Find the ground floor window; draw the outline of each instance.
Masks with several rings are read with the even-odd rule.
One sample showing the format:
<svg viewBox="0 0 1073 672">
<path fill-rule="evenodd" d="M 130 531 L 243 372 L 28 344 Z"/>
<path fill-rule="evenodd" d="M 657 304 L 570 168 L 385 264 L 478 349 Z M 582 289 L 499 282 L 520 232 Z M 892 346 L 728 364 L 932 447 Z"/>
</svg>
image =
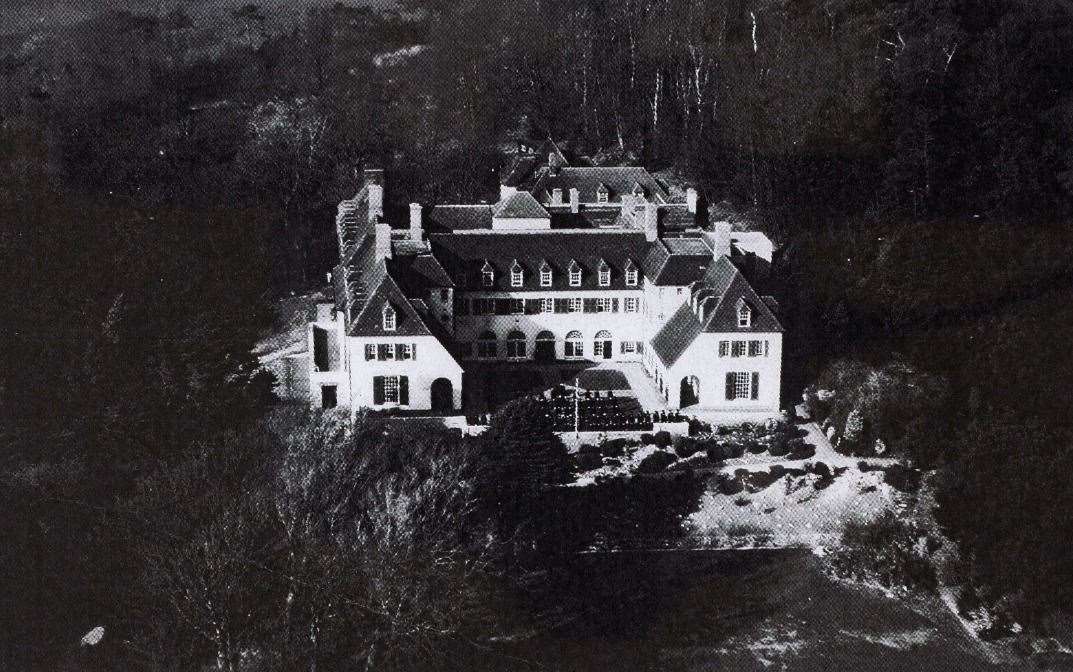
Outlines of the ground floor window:
<svg viewBox="0 0 1073 672">
<path fill-rule="evenodd" d="M 321 402 L 322 408 L 327 409 L 335 408 L 337 405 L 337 386 L 333 385 L 326 385 L 321 387 Z"/>
<path fill-rule="evenodd" d="M 511 332 L 507 338 L 507 358 L 524 358 L 526 355 L 526 342 L 524 334 L 520 332 Z"/>
<path fill-rule="evenodd" d="M 497 343 L 495 339 L 495 335 L 490 332 L 484 332 L 478 337 L 477 346 L 477 358 L 495 358 L 497 355 Z"/>
<path fill-rule="evenodd" d="M 759 376 L 759 372 L 730 372 L 726 374 L 726 400 L 745 399 L 758 399 Z"/>
<path fill-rule="evenodd" d="M 572 331 L 567 334 L 564 344 L 564 357 L 582 357 L 584 353 L 583 343 L 581 333 L 577 331 Z"/>
<path fill-rule="evenodd" d="M 373 380 L 373 397 L 374 405 L 390 404 L 409 405 L 408 390 L 408 376 L 375 376 Z"/>
</svg>

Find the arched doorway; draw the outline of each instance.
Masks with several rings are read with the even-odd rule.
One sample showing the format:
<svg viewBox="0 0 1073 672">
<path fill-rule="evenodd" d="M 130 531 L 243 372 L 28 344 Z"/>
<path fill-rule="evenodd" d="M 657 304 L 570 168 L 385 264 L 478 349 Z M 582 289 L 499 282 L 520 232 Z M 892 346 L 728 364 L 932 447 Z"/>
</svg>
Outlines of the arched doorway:
<svg viewBox="0 0 1073 672">
<path fill-rule="evenodd" d="M 431 403 L 431 408 L 434 411 L 447 412 L 454 410 L 453 395 L 453 386 L 450 380 L 446 378 L 438 378 L 432 384 L 430 389 Z"/>
<path fill-rule="evenodd" d="M 594 346 L 593 350 L 595 359 L 611 359 L 613 355 L 612 338 L 610 332 L 605 330 L 601 330 L 594 336 Z"/>
<path fill-rule="evenodd" d="M 553 333 L 545 330 L 538 333 L 535 340 L 535 345 L 534 358 L 536 361 L 547 362 L 553 361 L 556 357 L 555 348 L 555 337 Z"/>
<path fill-rule="evenodd" d="M 682 408 L 698 404 L 700 400 L 700 388 L 699 379 L 695 376 L 688 376 L 681 379 L 680 390 L 680 398 L 679 407 Z"/>
</svg>

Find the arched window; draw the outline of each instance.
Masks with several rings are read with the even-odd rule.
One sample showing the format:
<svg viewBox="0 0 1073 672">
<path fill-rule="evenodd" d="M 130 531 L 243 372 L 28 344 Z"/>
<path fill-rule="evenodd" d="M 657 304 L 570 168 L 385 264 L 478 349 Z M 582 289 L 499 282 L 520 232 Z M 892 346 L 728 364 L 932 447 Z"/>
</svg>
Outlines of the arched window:
<svg viewBox="0 0 1073 672">
<path fill-rule="evenodd" d="M 576 287 L 581 285 L 582 271 L 581 266 L 574 260 L 571 261 L 568 267 L 569 277 L 569 282 L 570 286 Z"/>
<path fill-rule="evenodd" d="M 613 356 L 612 338 L 611 333 L 605 330 L 601 330 L 595 335 L 594 339 L 593 354 L 596 359 L 609 359 Z"/>
<path fill-rule="evenodd" d="M 397 324 L 397 317 L 396 312 L 392 306 L 388 303 L 385 303 L 382 310 L 382 327 L 384 331 L 395 331 Z"/>
<path fill-rule="evenodd" d="M 741 300 L 738 307 L 738 328 L 747 328 L 751 326 L 751 321 L 752 311 L 748 304 Z"/>
<path fill-rule="evenodd" d="M 598 266 L 598 282 L 601 287 L 606 287 L 610 285 L 610 280 L 611 270 L 609 265 L 605 261 L 601 259 Z"/>
<path fill-rule="evenodd" d="M 507 336 L 507 341 L 506 345 L 508 358 L 520 359 L 526 357 L 526 339 L 524 334 L 519 331 L 512 331 Z"/>
<path fill-rule="evenodd" d="M 523 285 L 524 273 L 522 267 L 515 258 L 510 268 L 511 284 L 512 287 L 522 287 Z"/>
<path fill-rule="evenodd" d="M 481 270 L 482 285 L 486 287 L 491 287 L 494 283 L 494 270 L 489 262 L 486 260 Z"/>
<path fill-rule="evenodd" d="M 540 269 L 540 283 L 542 287 L 550 287 L 552 284 L 552 269 L 546 260 L 542 262 Z"/>
<path fill-rule="evenodd" d="M 497 344 L 495 334 L 490 331 L 485 331 L 478 336 L 477 343 L 477 358 L 493 358 L 497 357 Z"/>
<path fill-rule="evenodd" d="M 583 342 L 581 332 L 576 330 L 568 333 L 564 343 L 564 357 L 569 358 L 581 358 L 584 354 Z"/>
<path fill-rule="evenodd" d="M 638 270 L 632 259 L 628 259 L 625 266 L 625 281 L 627 286 L 636 286 L 638 283 Z"/>
</svg>

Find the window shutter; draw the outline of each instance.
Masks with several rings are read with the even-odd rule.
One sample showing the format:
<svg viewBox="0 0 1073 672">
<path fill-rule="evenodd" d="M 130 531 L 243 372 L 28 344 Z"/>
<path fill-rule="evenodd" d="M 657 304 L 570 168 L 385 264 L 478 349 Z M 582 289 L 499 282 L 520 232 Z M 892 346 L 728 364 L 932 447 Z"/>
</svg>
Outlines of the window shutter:
<svg viewBox="0 0 1073 672">
<path fill-rule="evenodd" d="M 510 300 L 500 298 L 495 300 L 495 315 L 506 315 L 511 314 L 511 309 Z"/>
<path fill-rule="evenodd" d="M 563 298 L 554 298 L 554 313 L 568 313 L 568 300 Z"/>
<path fill-rule="evenodd" d="M 373 344 L 365 344 L 365 357 L 366 361 L 372 360 L 376 358 L 376 346 Z"/>
<path fill-rule="evenodd" d="M 540 313 L 541 304 L 540 299 L 525 299 L 525 314 L 529 315 L 538 314 Z"/>
<path fill-rule="evenodd" d="M 751 382 L 751 399 L 755 400 L 758 399 L 759 376 L 759 372 L 753 372 Z"/>
<path fill-rule="evenodd" d="M 620 305 L 619 303 L 619 299 L 617 298 L 613 298 L 612 301 L 612 312 L 617 313 L 619 312 Z"/>
<path fill-rule="evenodd" d="M 725 357 L 728 355 L 729 347 L 729 341 L 719 341 L 719 357 Z"/>
<path fill-rule="evenodd" d="M 728 401 L 734 399 L 735 377 L 733 372 L 727 372 L 725 379 L 725 397 Z"/>
<path fill-rule="evenodd" d="M 588 313 L 592 313 L 597 312 L 597 300 L 594 298 L 584 298 L 583 301 L 583 312 Z"/>
<path fill-rule="evenodd" d="M 416 343 L 412 343 L 414 344 L 411 344 L 411 359 L 416 360 Z"/>
<path fill-rule="evenodd" d="M 384 376 L 373 376 L 373 403 L 376 405 L 380 405 L 384 403 Z"/>
<path fill-rule="evenodd" d="M 399 376 L 399 395 L 400 405 L 409 405 L 408 384 L 408 376 Z"/>
</svg>

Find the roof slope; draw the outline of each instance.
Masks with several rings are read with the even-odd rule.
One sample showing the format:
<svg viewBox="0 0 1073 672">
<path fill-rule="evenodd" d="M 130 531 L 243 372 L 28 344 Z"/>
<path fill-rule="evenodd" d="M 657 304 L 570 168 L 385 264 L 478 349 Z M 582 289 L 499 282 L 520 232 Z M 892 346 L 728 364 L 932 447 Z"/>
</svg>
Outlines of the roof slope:
<svg viewBox="0 0 1073 672">
<path fill-rule="evenodd" d="M 712 250 L 702 238 L 687 238 L 675 239 L 659 239 L 652 245 L 648 254 L 644 259 L 643 266 L 646 277 L 654 284 L 662 286 L 685 286 L 702 279 L 712 263 Z"/>
<path fill-rule="evenodd" d="M 443 232 L 459 230 L 490 229 L 492 221 L 492 206 L 485 204 L 477 205 L 437 205 L 430 208 L 425 212 L 426 228 L 431 232 Z"/>
<path fill-rule="evenodd" d="M 768 305 L 758 296 L 738 269 L 725 257 L 721 257 L 713 262 L 704 277 L 703 282 L 694 289 L 693 296 L 699 298 L 703 308 L 703 324 L 691 301 L 684 303 L 651 340 L 651 347 L 666 367 L 673 365 L 701 333 L 725 334 L 770 333 L 783 331 L 782 327 Z M 737 310 L 740 302 L 744 302 L 753 310 L 750 327 L 738 327 Z"/>
<path fill-rule="evenodd" d="M 360 313 L 351 322 L 349 333 L 353 336 L 424 336 L 433 334 L 423 319 L 411 304 L 391 275 L 385 274 L 377 288 L 373 292 Z M 382 318 L 382 311 L 385 303 L 389 303 L 396 312 L 396 329 L 392 331 L 383 331 Z"/>
<path fill-rule="evenodd" d="M 597 190 L 601 184 L 607 187 L 609 191 L 608 202 L 620 202 L 622 194 L 632 193 L 635 184 L 640 184 L 648 200 L 659 203 L 667 203 L 670 199 L 668 193 L 644 167 L 575 167 L 565 166 L 554 172 L 545 168 L 540 171 L 531 191 L 543 200 L 545 192 L 550 196 L 552 190 L 556 188 L 562 189 L 565 201 L 571 188 L 578 189 L 580 202 L 597 203 Z"/>
<path fill-rule="evenodd" d="M 513 234 L 495 233 L 478 233 L 458 235 L 432 234 L 429 238 L 433 252 L 457 287 L 474 290 L 545 291 L 550 290 L 606 289 L 598 285 L 597 269 L 601 259 L 611 267 L 610 289 L 627 289 L 623 269 L 630 258 L 638 265 L 645 256 L 649 244 L 642 233 L 617 231 L 594 231 L 590 232 L 544 232 Z M 570 287 L 568 280 L 567 268 L 572 260 L 577 262 L 583 269 L 581 287 Z M 516 259 L 524 271 L 523 288 L 510 287 L 509 269 Z M 553 268 L 553 285 L 549 288 L 539 286 L 539 269 L 544 260 Z M 492 287 L 482 286 L 480 271 L 486 260 L 496 273 Z"/>
<path fill-rule="evenodd" d="M 517 191 L 494 207 L 493 217 L 497 219 L 546 219 L 550 217 L 548 211 L 544 209 L 528 191 Z"/>
</svg>

